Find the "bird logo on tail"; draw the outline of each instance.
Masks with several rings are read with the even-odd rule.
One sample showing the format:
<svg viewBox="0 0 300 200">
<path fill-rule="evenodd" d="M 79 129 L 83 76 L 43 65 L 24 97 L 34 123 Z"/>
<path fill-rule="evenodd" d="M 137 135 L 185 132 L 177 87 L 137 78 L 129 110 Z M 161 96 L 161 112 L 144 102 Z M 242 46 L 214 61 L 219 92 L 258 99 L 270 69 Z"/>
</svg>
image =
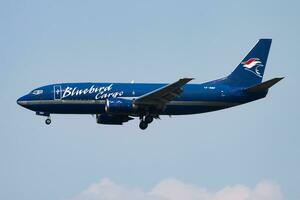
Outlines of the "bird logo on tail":
<svg viewBox="0 0 300 200">
<path fill-rule="evenodd" d="M 244 69 L 253 73 L 259 77 L 262 77 L 260 70 L 259 72 L 259 67 L 260 67 L 264 66 L 260 60 L 259 58 L 252 58 L 248 59 L 248 60 L 241 63 L 243 65 Z"/>
</svg>

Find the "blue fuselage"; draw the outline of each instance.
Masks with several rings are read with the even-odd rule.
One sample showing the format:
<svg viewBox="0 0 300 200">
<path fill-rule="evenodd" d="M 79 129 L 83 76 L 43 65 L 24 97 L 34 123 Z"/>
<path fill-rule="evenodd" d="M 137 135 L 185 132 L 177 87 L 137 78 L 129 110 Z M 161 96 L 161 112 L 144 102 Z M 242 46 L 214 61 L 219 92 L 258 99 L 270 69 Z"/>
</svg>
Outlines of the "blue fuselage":
<svg viewBox="0 0 300 200">
<path fill-rule="evenodd" d="M 106 112 L 105 107 L 107 99 L 119 98 L 133 100 L 141 96 L 157 89 L 161 88 L 167 84 L 126 83 L 63 83 L 61 84 L 54 84 L 41 87 L 34 90 L 28 94 L 18 99 L 17 103 L 24 107 L 36 112 L 50 114 L 54 113 L 61 114 L 101 114 Z M 184 86 L 182 94 L 166 105 L 164 109 L 160 110 L 153 110 L 154 114 L 161 115 L 177 115 L 201 113 L 218 110 L 238 105 L 262 98 L 266 96 L 267 91 L 259 94 L 251 95 L 243 92 L 243 88 L 232 86 L 222 80 L 218 80 L 201 84 L 188 84 Z M 138 111 L 134 111 L 133 113 L 123 113 L 134 116 L 139 116 Z"/>
<path fill-rule="evenodd" d="M 252 49 L 233 71 L 232 73 L 223 78 L 201 84 L 187 84 L 194 79 L 190 77 L 183 77 L 175 82 L 169 84 L 123 83 L 65 83 L 48 85 L 35 89 L 28 94 L 18 99 L 17 103 L 26 108 L 36 112 L 37 115 L 47 116 L 45 122 L 48 126 L 51 123 L 50 114 L 95 114 L 97 123 L 100 124 L 120 125 L 134 119 L 133 117 L 139 117 L 140 121 L 139 127 L 144 131 L 154 119 L 158 119 L 160 115 L 180 115 L 201 113 L 219 110 L 239 105 L 263 98 L 267 95 L 268 89 L 284 78 L 283 77 L 275 78 L 262 82 L 272 39 L 260 39 Z"/>
</svg>

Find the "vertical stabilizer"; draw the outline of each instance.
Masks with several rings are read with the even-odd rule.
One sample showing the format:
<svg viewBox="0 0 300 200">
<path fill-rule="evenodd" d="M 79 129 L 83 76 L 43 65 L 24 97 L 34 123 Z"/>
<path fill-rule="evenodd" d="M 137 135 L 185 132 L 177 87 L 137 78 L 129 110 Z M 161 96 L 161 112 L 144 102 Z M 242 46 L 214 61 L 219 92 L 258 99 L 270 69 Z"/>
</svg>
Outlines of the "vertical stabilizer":
<svg viewBox="0 0 300 200">
<path fill-rule="evenodd" d="M 254 47 L 248 54 L 240 63 L 236 68 L 228 77 L 229 80 L 233 83 L 239 86 L 244 87 L 248 87 L 261 83 L 263 78 L 264 73 L 271 44 L 272 40 L 273 39 L 260 39 L 256 45 Z"/>
</svg>

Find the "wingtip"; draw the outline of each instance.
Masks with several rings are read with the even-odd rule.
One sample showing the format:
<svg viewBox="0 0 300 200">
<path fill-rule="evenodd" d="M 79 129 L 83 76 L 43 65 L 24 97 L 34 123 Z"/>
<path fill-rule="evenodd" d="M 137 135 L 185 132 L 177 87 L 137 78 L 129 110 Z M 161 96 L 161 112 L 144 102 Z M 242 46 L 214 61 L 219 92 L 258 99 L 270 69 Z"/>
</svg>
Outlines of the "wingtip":
<svg viewBox="0 0 300 200">
<path fill-rule="evenodd" d="M 276 80 L 280 81 L 286 77 L 278 77 L 274 79 L 276 79 Z"/>
</svg>

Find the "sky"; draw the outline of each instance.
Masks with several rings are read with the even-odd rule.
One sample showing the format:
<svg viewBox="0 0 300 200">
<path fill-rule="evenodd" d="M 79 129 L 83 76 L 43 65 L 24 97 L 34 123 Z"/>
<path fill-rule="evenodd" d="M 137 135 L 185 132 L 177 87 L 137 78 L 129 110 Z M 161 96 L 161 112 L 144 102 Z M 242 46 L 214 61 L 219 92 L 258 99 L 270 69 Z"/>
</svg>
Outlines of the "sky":
<svg viewBox="0 0 300 200">
<path fill-rule="evenodd" d="M 0 141 L 0 199 L 25 200 L 157 200 L 225 200 L 229 199 L 244 200 L 300 200 L 300 146 L 299 121 L 300 117 L 298 84 L 300 72 L 298 62 L 300 48 L 299 1 L 256 0 L 248 1 L 184 1 L 164 0 L 142 1 L 134 0 L 122 1 L 30 0 L 26 1 L 2 0 L 0 4 L 0 88 L 1 92 Z M 194 77 L 193 83 L 199 83 L 219 78 L 229 74 L 260 38 L 272 38 L 273 42 L 263 80 L 284 76 L 284 80 L 273 87 L 265 99 L 221 111 L 197 115 L 164 117 L 160 120 L 155 120 L 145 132 L 138 128 L 138 119 L 121 126 L 107 126 L 97 124 L 91 115 L 52 115 L 52 126 L 46 126 L 43 118 L 17 105 L 16 99 L 37 87 L 53 83 L 94 81 L 99 82 L 173 82 L 182 77 Z"/>
</svg>

